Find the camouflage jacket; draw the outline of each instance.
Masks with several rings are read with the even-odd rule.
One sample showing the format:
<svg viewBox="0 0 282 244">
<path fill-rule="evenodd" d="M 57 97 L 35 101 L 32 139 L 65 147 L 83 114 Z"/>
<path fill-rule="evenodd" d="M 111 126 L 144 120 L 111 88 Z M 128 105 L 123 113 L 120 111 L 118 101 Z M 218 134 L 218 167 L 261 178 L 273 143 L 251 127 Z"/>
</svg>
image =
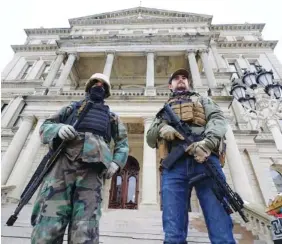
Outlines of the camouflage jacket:
<svg viewBox="0 0 282 244">
<path fill-rule="evenodd" d="M 203 127 L 190 125 L 193 133 L 200 135 L 202 134 L 206 138 L 210 139 L 213 144 L 214 150 L 217 150 L 220 145 L 220 141 L 224 136 L 227 130 L 227 122 L 221 109 L 211 98 L 202 96 L 198 96 L 197 99 L 203 106 L 205 113 L 207 124 Z M 148 145 L 152 148 L 157 148 L 157 143 L 159 136 L 159 131 L 165 123 L 165 122 L 160 119 L 156 117 L 153 121 L 147 133 L 146 138 Z M 190 99 L 195 100 L 191 96 Z"/>
<path fill-rule="evenodd" d="M 90 132 L 79 132 L 77 137 L 73 140 L 68 141 L 65 148 L 64 152 L 67 157 L 71 160 L 80 160 L 91 163 L 101 162 L 108 168 L 109 164 L 113 161 L 119 165 L 121 170 L 125 166 L 127 159 L 129 151 L 128 139 L 127 135 L 127 131 L 124 125 L 120 119 L 115 113 L 111 113 L 111 123 L 115 123 L 117 130 L 114 134 L 112 131 L 113 153 L 111 152 L 111 148 L 110 143 L 106 143 L 103 137 L 93 134 Z M 62 126 L 63 126 L 66 119 L 73 111 L 73 104 L 62 108 L 55 114 L 46 119 L 40 128 L 40 134 L 41 140 L 43 144 L 48 144 L 52 150 L 56 141 L 56 140 L 60 140 L 57 134 Z"/>
</svg>

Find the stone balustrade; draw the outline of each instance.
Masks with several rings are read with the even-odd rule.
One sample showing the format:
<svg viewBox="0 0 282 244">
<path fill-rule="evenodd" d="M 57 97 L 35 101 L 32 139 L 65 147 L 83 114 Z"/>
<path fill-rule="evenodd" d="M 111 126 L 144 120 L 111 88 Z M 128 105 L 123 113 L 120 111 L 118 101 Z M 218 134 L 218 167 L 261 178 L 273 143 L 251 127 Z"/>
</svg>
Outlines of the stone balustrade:
<svg viewBox="0 0 282 244">
<path fill-rule="evenodd" d="M 251 231 L 253 235 L 257 235 L 259 238 L 259 240 L 261 240 L 268 244 L 273 244 L 271 232 L 271 225 L 270 223 L 274 218 L 268 215 L 260 208 L 254 204 L 249 203 L 244 205 L 244 212 L 249 221 L 248 223 L 245 223 L 238 213 L 234 214 L 233 216 L 233 220 L 238 223 L 243 227 L 246 227 L 247 230 Z"/>
</svg>

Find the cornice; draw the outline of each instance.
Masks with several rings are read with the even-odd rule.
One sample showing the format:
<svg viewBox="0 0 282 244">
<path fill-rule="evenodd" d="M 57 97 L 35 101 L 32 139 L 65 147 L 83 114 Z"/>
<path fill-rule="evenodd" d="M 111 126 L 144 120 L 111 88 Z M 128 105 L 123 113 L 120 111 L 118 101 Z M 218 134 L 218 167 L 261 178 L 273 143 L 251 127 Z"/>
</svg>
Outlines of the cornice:
<svg viewBox="0 0 282 244">
<path fill-rule="evenodd" d="M 256 48 L 269 48 L 274 49 L 276 46 L 278 42 L 279 41 L 233 41 L 229 42 L 217 42 L 217 47 L 220 48 L 249 48 L 247 49 Z"/>
<path fill-rule="evenodd" d="M 197 16 L 188 16 L 190 17 L 176 18 L 151 18 L 137 19 L 139 18 L 134 19 L 130 18 L 126 19 L 83 19 L 70 21 L 70 25 L 73 26 L 97 25 L 102 25 L 109 24 L 113 25 L 118 24 L 171 24 L 190 23 L 208 23 L 208 25 L 211 21 L 209 19 Z"/>
<path fill-rule="evenodd" d="M 33 44 L 35 45 L 11 45 L 12 48 L 15 53 L 18 52 L 29 52 L 46 51 L 54 51 L 58 50 L 58 48 L 57 44 L 35 44 L 37 45 Z"/>
<path fill-rule="evenodd" d="M 27 36 L 32 35 L 52 35 L 69 34 L 71 32 L 71 28 L 34 28 L 32 29 L 24 29 L 25 32 Z"/>
<path fill-rule="evenodd" d="M 111 37 L 108 35 L 103 36 L 91 36 L 87 37 L 85 36 L 78 38 L 63 38 L 57 41 L 58 46 L 61 47 L 78 46 L 82 45 L 91 46 L 95 45 L 96 46 L 108 44 L 114 46 L 123 44 L 126 45 L 151 44 L 158 44 L 162 45 L 167 43 L 172 44 L 184 43 L 188 44 L 193 43 L 200 43 L 209 44 L 211 37 L 208 35 L 191 35 L 187 36 L 179 35 L 171 35 L 155 36 L 149 37 L 132 35 L 134 36 L 117 36 Z"/>
<path fill-rule="evenodd" d="M 265 23 L 259 23 L 251 24 L 247 23 L 245 24 L 219 24 L 211 25 L 210 28 L 211 31 L 236 31 L 240 30 L 245 31 L 252 31 L 259 30 L 259 32 L 263 32 L 262 31 L 265 25 Z"/>
</svg>

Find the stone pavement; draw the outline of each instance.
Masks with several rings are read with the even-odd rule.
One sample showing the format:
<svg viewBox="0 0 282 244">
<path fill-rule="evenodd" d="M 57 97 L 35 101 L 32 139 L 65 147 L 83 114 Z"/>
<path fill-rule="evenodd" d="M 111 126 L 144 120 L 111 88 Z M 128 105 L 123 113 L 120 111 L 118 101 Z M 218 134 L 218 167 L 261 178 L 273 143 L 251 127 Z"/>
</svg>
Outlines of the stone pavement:
<svg viewBox="0 0 282 244">
<path fill-rule="evenodd" d="M 163 236 L 161 221 L 161 212 L 156 210 L 110 210 L 103 213 L 100 228 L 100 243 L 109 244 L 137 244 L 141 243 L 152 244 L 162 244 Z M 1 244 L 26 244 L 30 243 L 30 235 L 32 229 L 29 222 L 31 209 L 30 205 L 24 207 L 18 219 L 12 227 L 8 227 L 5 223 L 14 210 L 16 205 L 12 204 L 7 205 L 3 205 L 1 213 Z M 189 244 L 206 244 L 210 243 L 208 237 L 207 231 L 202 217 L 197 213 L 189 213 L 190 218 L 190 222 L 188 238 Z M 253 244 L 256 238 L 248 231 L 236 224 L 234 229 L 235 237 L 239 244 Z M 67 236 L 66 234 L 64 243 L 67 243 Z"/>
</svg>

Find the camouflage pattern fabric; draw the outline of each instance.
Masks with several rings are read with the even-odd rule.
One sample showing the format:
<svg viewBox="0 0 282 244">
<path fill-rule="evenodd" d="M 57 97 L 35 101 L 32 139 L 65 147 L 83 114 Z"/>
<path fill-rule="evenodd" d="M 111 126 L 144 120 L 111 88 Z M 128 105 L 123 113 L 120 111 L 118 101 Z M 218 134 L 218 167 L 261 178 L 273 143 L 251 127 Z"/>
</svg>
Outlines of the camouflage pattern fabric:
<svg viewBox="0 0 282 244">
<path fill-rule="evenodd" d="M 102 162 L 107 169 L 112 161 L 119 165 L 122 170 L 126 163 L 128 155 L 129 149 L 128 141 L 127 132 L 126 128 L 120 119 L 115 113 L 111 118 L 111 122 L 116 131 L 112 134 L 112 138 L 114 143 L 113 154 L 110 149 L 110 145 L 106 143 L 103 137 L 93 134 L 89 132 L 81 133 L 67 146 L 70 148 L 74 148 L 71 143 L 77 144 L 79 142 L 83 141 L 84 143 L 81 149 L 81 159 L 85 162 L 93 163 Z M 64 107 L 55 114 L 49 117 L 42 125 L 39 132 L 41 137 L 42 144 L 49 144 L 50 147 L 53 148 L 54 143 L 58 138 L 57 134 L 60 129 L 64 124 L 67 118 L 72 112 L 72 105 Z"/>
<path fill-rule="evenodd" d="M 68 224 L 68 243 L 73 244 L 99 244 L 99 220 L 101 216 L 101 212 L 103 177 L 102 173 L 103 165 L 93 165 L 77 161 L 70 161 L 63 153 L 56 163 L 54 168 L 45 178 L 34 206 L 32 214 L 31 221 L 33 228 L 31 239 L 31 244 L 49 244 L 62 243 L 64 234 Z"/>
</svg>

